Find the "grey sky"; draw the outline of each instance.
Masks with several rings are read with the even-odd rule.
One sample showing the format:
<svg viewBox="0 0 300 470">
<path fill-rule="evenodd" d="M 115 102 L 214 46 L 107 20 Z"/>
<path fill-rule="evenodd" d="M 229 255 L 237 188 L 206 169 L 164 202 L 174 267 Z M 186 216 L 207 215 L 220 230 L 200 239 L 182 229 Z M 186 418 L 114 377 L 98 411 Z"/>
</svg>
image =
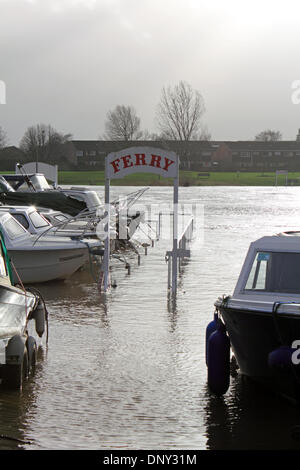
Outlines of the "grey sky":
<svg viewBox="0 0 300 470">
<path fill-rule="evenodd" d="M 292 103 L 292 83 L 300 78 L 299 46 L 300 42 L 299 14 L 300 8 L 297 1 L 239 0 L 4 0 L 0 0 L 0 80 L 6 83 L 6 104 L 0 104 L 0 125 L 6 130 L 11 144 L 17 144 L 28 126 L 42 122 L 53 126 L 60 131 L 73 134 L 75 139 L 96 139 L 103 132 L 106 113 L 118 104 L 131 105 L 135 107 L 145 129 L 156 132 L 154 118 L 162 87 L 184 80 L 200 91 L 204 98 L 207 110 L 204 120 L 214 140 L 249 139 L 265 128 L 280 130 L 284 139 L 294 139 L 300 124 L 300 106 Z"/>
</svg>

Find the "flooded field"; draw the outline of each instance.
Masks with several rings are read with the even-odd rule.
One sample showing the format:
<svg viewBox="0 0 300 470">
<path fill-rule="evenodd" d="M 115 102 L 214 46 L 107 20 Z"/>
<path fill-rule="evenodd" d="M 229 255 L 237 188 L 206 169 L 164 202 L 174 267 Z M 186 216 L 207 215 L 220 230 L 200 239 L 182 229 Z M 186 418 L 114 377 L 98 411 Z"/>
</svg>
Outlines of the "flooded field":
<svg viewBox="0 0 300 470">
<path fill-rule="evenodd" d="M 146 257 L 141 249 L 141 266 L 137 264 L 136 256 L 131 256 L 131 272 L 130 277 L 121 263 L 113 263 L 112 277 L 118 286 L 101 298 L 89 270 L 78 272 L 67 281 L 41 284 L 37 286 L 45 298 L 49 313 L 49 344 L 41 352 L 35 375 L 29 379 L 21 393 L 0 391 L 0 434 L 14 439 L 0 439 L 0 449 L 118 449 L 259 449 L 300 448 L 300 440 L 296 439 L 295 426 L 300 425 L 300 411 L 288 404 L 238 377 L 231 378 L 231 387 L 222 400 L 209 395 L 206 384 L 206 370 L 204 354 L 206 324 L 212 319 L 215 301 L 218 296 L 232 293 L 249 243 L 263 235 L 300 227 L 300 188 L 186 187 L 179 190 L 180 202 L 201 204 L 204 211 L 204 217 L 191 247 L 192 254 L 179 281 L 177 300 L 175 304 L 168 299 L 165 251 L 172 249 L 170 241 L 163 239 L 150 248 Z M 162 204 L 172 200 L 172 188 L 152 187 L 143 196 L 143 203 Z M 113 187 L 112 198 L 132 191 L 137 188 Z M 103 187 L 97 189 L 103 197 Z"/>
</svg>

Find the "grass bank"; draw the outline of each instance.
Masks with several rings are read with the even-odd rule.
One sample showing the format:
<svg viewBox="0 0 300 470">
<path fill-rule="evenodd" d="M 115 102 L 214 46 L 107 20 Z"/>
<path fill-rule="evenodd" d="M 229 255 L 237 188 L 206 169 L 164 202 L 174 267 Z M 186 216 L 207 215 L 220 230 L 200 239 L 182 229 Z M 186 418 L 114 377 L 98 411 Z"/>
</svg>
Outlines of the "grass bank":
<svg viewBox="0 0 300 470">
<path fill-rule="evenodd" d="M 276 182 L 275 172 L 204 172 L 180 171 L 180 185 L 185 186 L 274 186 Z M 59 184 L 66 185 L 104 185 L 104 171 L 60 171 L 58 176 Z M 128 176 L 122 179 L 111 180 L 111 185 L 132 186 L 167 186 L 173 184 L 171 179 L 166 179 L 154 174 L 139 173 Z M 300 185 L 300 172 L 289 172 L 288 177 L 288 185 Z M 283 186 L 287 183 L 285 175 L 278 175 L 277 186 Z"/>
</svg>

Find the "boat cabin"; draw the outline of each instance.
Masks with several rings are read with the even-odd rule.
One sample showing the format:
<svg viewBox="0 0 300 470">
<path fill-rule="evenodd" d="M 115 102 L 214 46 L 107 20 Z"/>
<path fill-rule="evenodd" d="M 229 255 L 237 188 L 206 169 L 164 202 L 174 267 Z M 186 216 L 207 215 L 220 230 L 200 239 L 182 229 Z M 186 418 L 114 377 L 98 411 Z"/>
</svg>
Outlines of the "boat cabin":
<svg viewBox="0 0 300 470">
<path fill-rule="evenodd" d="M 295 235 L 278 234 L 280 235 L 269 236 L 263 237 L 255 242 L 251 243 L 239 276 L 233 295 L 228 298 L 228 307 L 237 309 L 259 311 L 263 310 L 271 312 L 275 301 L 291 305 L 284 310 L 294 311 L 297 303 L 299 310 L 300 298 L 300 236 Z M 216 305 L 220 305 L 221 299 L 216 302 Z"/>
<path fill-rule="evenodd" d="M 34 206 L 8 206 L 4 205 L 0 207 L 0 213 L 9 213 L 27 230 L 32 234 L 41 233 L 47 230 L 51 229 L 52 225 L 45 217 L 38 212 Z"/>
</svg>

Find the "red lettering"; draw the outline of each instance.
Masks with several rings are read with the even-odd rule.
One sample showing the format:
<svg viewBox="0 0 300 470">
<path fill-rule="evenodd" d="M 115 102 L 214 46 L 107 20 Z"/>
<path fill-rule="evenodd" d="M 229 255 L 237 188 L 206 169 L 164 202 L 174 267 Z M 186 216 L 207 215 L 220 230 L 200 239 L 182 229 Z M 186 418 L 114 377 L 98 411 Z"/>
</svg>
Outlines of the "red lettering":
<svg viewBox="0 0 300 470">
<path fill-rule="evenodd" d="M 174 163 L 174 161 L 169 159 L 166 157 L 165 158 L 165 165 L 163 169 L 167 171 L 168 171 L 169 166 Z"/>
<path fill-rule="evenodd" d="M 121 157 L 123 161 L 124 167 L 124 168 L 128 168 L 133 166 L 133 162 L 131 160 L 131 155 L 128 155 Z"/>
<path fill-rule="evenodd" d="M 136 158 L 136 162 L 135 164 L 136 166 L 143 165 L 147 165 L 146 161 L 145 160 L 145 154 L 135 154 Z"/>
<path fill-rule="evenodd" d="M 155 155 L 151 155 L 152 159 L 151 158 L 150 166 L 156 167 L 155 166 L 158 168 L 161 168 L 160 164 L 161 158 L 161 156 Z"/>
<path fill-rule="evenodd" d="M 118 163 L 120 162 L 119 158 L 118 158 L 113 161 L 109 163 L 113 166 L 114 172 L 115 173 L 116 173 L 120 170 L 119 169 Z"/>
</svg>

